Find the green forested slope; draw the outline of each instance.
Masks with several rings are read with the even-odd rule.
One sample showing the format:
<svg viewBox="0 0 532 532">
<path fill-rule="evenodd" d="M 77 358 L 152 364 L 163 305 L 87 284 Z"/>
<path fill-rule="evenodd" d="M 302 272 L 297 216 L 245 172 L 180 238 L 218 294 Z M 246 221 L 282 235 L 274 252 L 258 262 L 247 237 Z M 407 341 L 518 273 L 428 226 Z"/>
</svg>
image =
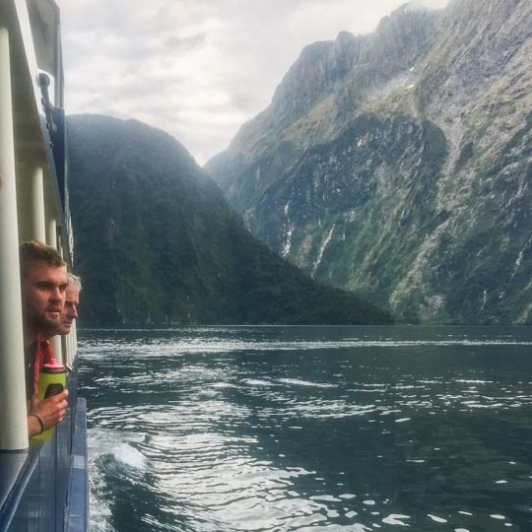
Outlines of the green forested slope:
<svg viewBox="0 0 532 532">
<path fill-rule="evenodd" d="M 212 324 L 232 323 L 345 324 L 388 323 L 391 319 L 389 314 L 351 294 L 315 283 L 298 269 L 284 261 L 249 234 L 239 217 L 227 205 L 219 188 L 197 165 L 181 144 L 167 134 L 135 121 L 122 121 L 102 116 L 80 115 L 68 118 L 70 158 L 70 197 L 75 239 L 75 269 L 83 278 L 81 325 L 123 325 L 155 323 Z"/>
</svg>

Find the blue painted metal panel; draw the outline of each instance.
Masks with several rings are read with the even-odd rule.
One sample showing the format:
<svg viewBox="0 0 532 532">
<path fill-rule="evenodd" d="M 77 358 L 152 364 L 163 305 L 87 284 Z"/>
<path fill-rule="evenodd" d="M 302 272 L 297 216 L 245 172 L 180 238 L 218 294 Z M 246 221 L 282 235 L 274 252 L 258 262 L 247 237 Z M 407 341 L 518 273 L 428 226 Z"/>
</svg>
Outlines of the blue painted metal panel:
<svg viewBox="0 0 532 532">
<path fill-rule="evenodd" d="M 88 482 L 87 459 L 86 416 L 86 401 L 80 398 L 78 402 L 76 421 L 76 429 L 73 436 L 72 457 L 70 479 L 68 509 L 67 519 L 65 529 L 68 532 L 82 532 L 88 529 L 88 516 L 89 501 Z"/>
</svg>

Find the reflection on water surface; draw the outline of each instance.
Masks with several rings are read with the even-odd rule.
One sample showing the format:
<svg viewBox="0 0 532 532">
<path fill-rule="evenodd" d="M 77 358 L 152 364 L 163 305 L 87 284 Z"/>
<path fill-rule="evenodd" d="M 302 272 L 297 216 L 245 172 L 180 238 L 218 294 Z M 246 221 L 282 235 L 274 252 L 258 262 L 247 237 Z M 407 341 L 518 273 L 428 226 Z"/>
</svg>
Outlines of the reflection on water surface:
<svg viewBox="0 0 532 532">
<path fill-rule="evenodd" d="M 151 330 L 81 332 L 81 394 L 88 399 L 92 530 L 99 531 L 311 531 L 355 531 L 390 530 L 405 526 L 416 531 L 532 531 L 531 405 L 532 391 L 532 331 L 526 328 L 337 327 L 201 327 Z"/>
</svg>

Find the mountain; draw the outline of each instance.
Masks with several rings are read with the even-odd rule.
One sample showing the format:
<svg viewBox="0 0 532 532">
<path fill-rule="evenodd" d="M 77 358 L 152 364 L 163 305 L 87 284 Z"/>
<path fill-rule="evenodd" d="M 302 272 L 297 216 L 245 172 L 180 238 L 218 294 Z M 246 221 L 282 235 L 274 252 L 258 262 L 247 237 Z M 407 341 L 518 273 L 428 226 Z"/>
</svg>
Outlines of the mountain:
<svg viewBox="0 0 532 532">
<path fill-rule="evenodd" d="M 340 33 L 335 41 L 314 43 L 305 48 L 278 87 L 268 108 L 242 127 L 226 151 L 214 157 L 204 167 L 222 188 L 230 204 L 242 215 L 247 227 L 273 250 L 322 282 L 357 292 L 391 309 L 409 323 L 532 324 L 532 132 L 532 2 L 521 0 L 453 0 L 442 10 L 420 9 L 405 5 L 381 22 L 374 34 L 362 36 Z"/>
<path fill-rule="evenodd" d="M 94 115 L 68 116 L 70 163 L 70 202 L 75 240 L 74 256 L 75 272 L 82 276 L 81 324 L 105 326 L 158 323 L 199 324 L 255 324 L 260 323 L 325 324 L 390 323 L 391 315 L 347 292 L 321 285 L 273 253 L 246 230 L 241 219 L 227 204 L 219 188 L 205 172 L 200 169 L 185 148 L 168 134 L 136 121 L 125 121 Z"/>
</svg>

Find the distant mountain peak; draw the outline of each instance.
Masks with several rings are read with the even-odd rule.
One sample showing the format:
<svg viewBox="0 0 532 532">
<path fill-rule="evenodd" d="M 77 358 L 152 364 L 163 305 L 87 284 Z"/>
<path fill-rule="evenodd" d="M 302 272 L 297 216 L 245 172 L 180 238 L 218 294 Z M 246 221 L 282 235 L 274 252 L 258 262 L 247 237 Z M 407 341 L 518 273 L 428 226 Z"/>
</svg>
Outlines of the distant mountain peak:
<svg viewBox="0 0 532 532">
<path fill-rule="evenodd" d="M 532 232 L 531 164 L 532 128 L 532 2 L 521 0 L 453 0 L 442 10 L 421 9 L 407 3 L 382 20 L 374 34 L 355 36 L 342 32 L 335 41 L 315 43 L 306 47 L 278 86 L 270 106 L 244 126 L 228 148 L 205 165 L 255 236 L 321 281 L 359 291 L 395 309 L 406 321 L 469 323 L 532 323 L 532 251 L 529 237 Z"/>
</svg>

